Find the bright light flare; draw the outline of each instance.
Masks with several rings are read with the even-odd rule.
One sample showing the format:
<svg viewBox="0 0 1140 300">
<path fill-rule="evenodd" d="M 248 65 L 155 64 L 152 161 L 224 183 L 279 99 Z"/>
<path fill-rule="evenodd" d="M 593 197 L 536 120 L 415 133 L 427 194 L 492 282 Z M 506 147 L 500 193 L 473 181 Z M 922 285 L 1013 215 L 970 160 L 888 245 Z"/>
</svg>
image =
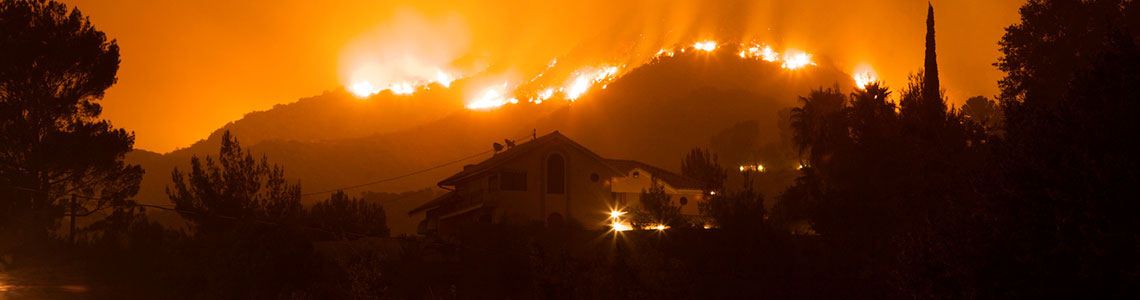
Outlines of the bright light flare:
<svg viewBox="0 0 1140 300">
<path fill-rule="evenodd" d="M 714 41 L 701 41 L 703 42 L 698 42 L 694 44 L 694 48 L 708 52 L 710 52 L 716 49 L 718 44 Z"/>
<path fill-rule="evenodd" d="M 864 89 L 870 84 L 879 80 L 878 75 L 869 63 L 859 63 L 855 68 L 852 73 L 855 82 L 858 88 Z"/>
<path fill-rule="evenodd" d="M 812 60 L 812 55 L 805 52 L 800 51 L 796 50 L 788 50 L 785 55 L 783 59 L 782 67 L 784 68 L 793 70 L 802 68 L 809 65 L 816 65 Z"/>
<path fill-rule="evenodd" d="M 613 219 L 617 219 L 626 214 L 627 213 L 619 210 L 612 210 L 610 213 L 610 217 Z"/>
<path fill-rule="evenodd" d="M 670 227 L 663 224 L 659 224 L 654 226 L 649 227 L 649 229 L 655 229 L 653 230 L 663 231 L 669 228 Z"/>
<path fill-rule="evenodd" d="M 629 225 L 625 223 L 619 221 L 615 221 L 611 223 L 611 228 L 615 231 L 619 232 L 632 230 L 633 228 Z"/>
<path fill-rule="evenodd" d="M 743 165 L 738 168 L 742 172 L 754 171 L 758 172 L 762 172 L 766 171 L 764 166 L 759 164 L 754 164 L 756 165 Z"/>
</svg>

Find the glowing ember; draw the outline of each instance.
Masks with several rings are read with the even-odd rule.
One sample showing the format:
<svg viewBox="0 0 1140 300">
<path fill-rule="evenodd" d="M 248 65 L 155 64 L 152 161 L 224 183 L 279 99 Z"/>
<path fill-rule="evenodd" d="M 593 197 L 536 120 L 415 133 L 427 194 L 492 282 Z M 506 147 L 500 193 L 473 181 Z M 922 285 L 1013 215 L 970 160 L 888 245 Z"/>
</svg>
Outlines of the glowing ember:
<svg viewBox="0 0 1140 300">
<path fill-rule="evenodd" d="M 858 88 L 866 88 L 867 85 L 872 83 L 878 81 L 878 75 L 874 70 L 869 63 L 859 63 L 855 68 L 852 74 Z"/>
<path fill-rule="evenodd" d="M 716 49 L 717 45 L 718 44 L 714 41 L 705 41 L 701 42 L 698 42 L 694 44 L 694 48 L 708 52 L 710 52 Z"/>
<path fill-rule="evenodd" d="M 808 65 L 816 65 L 812 60 L 812 55 L 801 51 L 793 50 L 788 50 L 783 59 L 782 67 L 787 69 L 791 69 L 793 70 L 801 68 Z"/>
</svg>

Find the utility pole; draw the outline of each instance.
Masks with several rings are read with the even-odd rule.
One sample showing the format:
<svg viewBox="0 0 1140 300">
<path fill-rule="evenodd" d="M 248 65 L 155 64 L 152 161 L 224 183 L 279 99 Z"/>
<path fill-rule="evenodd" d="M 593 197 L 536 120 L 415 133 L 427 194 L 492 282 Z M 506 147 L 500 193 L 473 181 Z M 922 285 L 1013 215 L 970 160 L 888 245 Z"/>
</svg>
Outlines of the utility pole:
<svg viewBox="0 0 1140 300">
<path fill-rule="evenodd" d="M 71 207 L 70 220 L 69 241 L 73 244 L 75 244 L 75 234 L 76 228 L 75 221 L 77 206 L 76 195 L 71 195 L 71 199 L 70 204 Z"/>
</svg>

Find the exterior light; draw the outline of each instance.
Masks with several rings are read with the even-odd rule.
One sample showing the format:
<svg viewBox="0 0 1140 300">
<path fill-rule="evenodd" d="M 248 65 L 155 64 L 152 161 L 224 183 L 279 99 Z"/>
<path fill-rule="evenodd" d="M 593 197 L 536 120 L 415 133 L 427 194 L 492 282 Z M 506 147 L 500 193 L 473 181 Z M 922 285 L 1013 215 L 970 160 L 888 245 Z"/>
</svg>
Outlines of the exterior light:
<svg viewBox="0 0 1140 300">
<path fill-rule="evenodd" d="M 609 214 L 612 219 L 618 219 L 618 218 L 627 213 L 617 210 L 612 210 Z"/>
<path fill-rule="evenodd" d="M 629 225 L 622 223 L 619 221 L 614 221 L 611 225 L 612 229 L 617 232 L 628 231 L 632 229 Z"/>
</svg>

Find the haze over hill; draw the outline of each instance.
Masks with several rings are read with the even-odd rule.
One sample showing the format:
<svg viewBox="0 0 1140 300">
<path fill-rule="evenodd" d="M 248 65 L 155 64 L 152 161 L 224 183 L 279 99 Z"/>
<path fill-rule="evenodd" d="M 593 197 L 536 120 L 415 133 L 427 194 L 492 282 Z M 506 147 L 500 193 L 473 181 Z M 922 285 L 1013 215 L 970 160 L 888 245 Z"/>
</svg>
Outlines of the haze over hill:
<svg viewBox="0 0 1140 300">
<path fill-rule="evenodd" d="M 709 147 L 711 137 L 742 122 L 753 121 L 760 125 L 751 144 L 761 145 L 779 143 L 778 111 L 795 105 L 797 97 L 813 88 L 838 86 L 846 93 L 854 84 L 850 76 L 824 61 L 815 66 L 794 70 L 781 68 L 778 62 L 741 58 L 727 48 L 709 53 L 691 53 L 662 58 L 633 70 L 604 87 L 597 87 L 570 104 L 560 99 L 538 104 L 523 102 L 488 111 L 462 110 L 461 97 L 437 86 L 404 97 L 385 93 L 361 100 L 340 89 L 261 112 L 250 113 L 191 146 L 165 155 L 137 150 L 127 155 L 128 162 L 141 164 L 147 171 L 138 197 L 142 202 L 168 204 L 164 189 L 169 183 L 172 168 L 188 168 L 190 156 L 216 155 L 220 133 L 228 129 L 254 153 L 267 155 L 271 163 L 284 165 L 287 177 L 301 181 L 304 194 L 363 184 L 410 173 L 490 150 L 492 143 L 508 139 L 529 138 L 532 132 L 541 135 L 557 130 L 604 157 L 638 160 L 678 172 L 680 159 L 693 147 Z M 354 196 L 366 191 L 401 192 L 434 187 L 437 181 L 492 154 L 486 154 L 409 177 L 345 191 Z M 387 204 L 389 223 L 408 222 L 406 212 L 431 196 L 426 194 Z M 302 201 L 310 203 L 327 198 L 327 194 L 306 196 Z M 405 233 L 415 227 L 392 225 L 394 234 Z M 462 78 L 452 85 L 464 85 Z M 740 162 L 721 161 L 727 165 Z"/>
</svg>

